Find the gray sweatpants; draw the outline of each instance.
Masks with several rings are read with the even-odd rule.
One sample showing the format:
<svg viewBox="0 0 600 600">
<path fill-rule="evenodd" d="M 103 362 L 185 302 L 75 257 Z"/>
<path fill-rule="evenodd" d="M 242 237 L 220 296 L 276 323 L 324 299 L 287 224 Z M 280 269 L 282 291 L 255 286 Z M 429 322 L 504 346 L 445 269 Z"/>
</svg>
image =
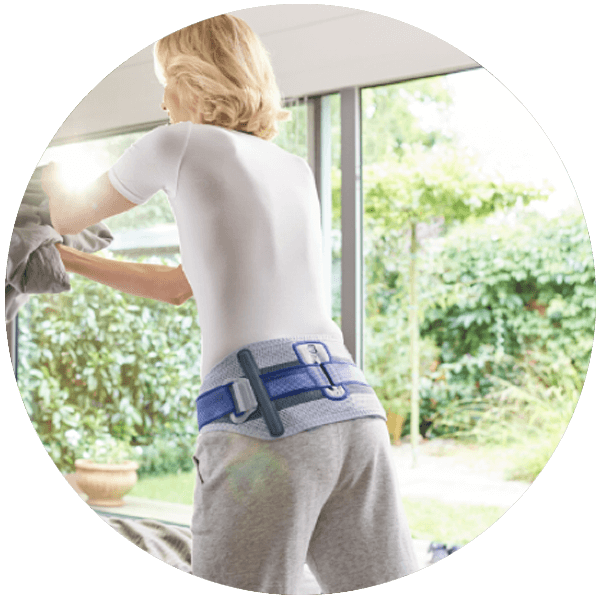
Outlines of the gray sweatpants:
<svg viewBox="0 0 600 600">
<path fill-rule="evenodd" d="M 322 426 L 284 438 L 265 441 L 235 433 L 216 431 L 200 434 L 194 460 L 197 470 L 192 527 L 192 569 L 194 574 L 209 581 L 250 591 L 283 594 L 296 594 L 306 561 L 325 594 L 365 588 L 394 580 L 417 570 L 417 562 L 399 494 L 385 420 L 378 418 L 362 418 Z"/>
</svg>

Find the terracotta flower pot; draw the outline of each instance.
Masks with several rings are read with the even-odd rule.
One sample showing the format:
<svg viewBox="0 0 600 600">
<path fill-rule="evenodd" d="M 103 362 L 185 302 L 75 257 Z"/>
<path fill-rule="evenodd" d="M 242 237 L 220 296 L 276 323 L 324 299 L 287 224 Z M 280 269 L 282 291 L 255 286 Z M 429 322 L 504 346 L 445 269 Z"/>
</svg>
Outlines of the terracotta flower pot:
<svg viewBox="0 0 600 600">
<path fill-rule="evenodd" d="M 76 473 L 76 482 L 78 486 L 88 497 L 87 504 L 110 507 L 122 506 L 124 502 L 123 497 L 133 488 L 137 481 L 137 475 L 138 463 L 134 461 L 128 461 L 118 464 L 100 464 L 88 459 L 77 459 L 75 463 Z"/>
</svg>

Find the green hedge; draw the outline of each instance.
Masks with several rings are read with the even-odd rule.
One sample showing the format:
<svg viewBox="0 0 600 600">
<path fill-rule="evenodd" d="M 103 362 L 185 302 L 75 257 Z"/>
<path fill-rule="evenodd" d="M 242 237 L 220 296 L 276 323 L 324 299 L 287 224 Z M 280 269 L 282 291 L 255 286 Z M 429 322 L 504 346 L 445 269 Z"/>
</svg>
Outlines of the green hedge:
<svg viewBox="0 0 600 600">
<path fill-rule="evenodd" d="M 480 419 L 498 404 L 498 392 L 512 384 L 535 386 L 542 390 L 556 385 L 565 392 L 560 397 L 571 397 L 570 391 L 575 381 L 578 399 L 587 373 L 593 343 L 596 313 L 596 282 L 590 238 L 583 215 L 574 213 L 549 221 L 536 214 L 525 216 L 513 227 L 476 224 L 461 226 L 451 230 L 437 247 L 426 243 L 418 258 L 420 305 L 420 426 L 434 436 L 468 437 L 476 430 Z M 384 270 L 385 277 L 373 277 L 382 253 L 375 253 L 367 272 L 371 274 L 367 321 L 367 372 L 386 407 L 407 417 L 402 434 L 408 433 L 410 424 L 410 381 L 408 314 L 408 255 Z M 554 364 L 563 364 L 562 372 L 533 378 L 526 376 L 533 359 L 547 369 Z"/>
<path fill-rule="evenodd" d="M 36 430 L 49 454 L 60 469 L 67 470 L 72 467 L 77 447 L 90 442 L 102 432 L 136 446 L 148 447 L 156 438 L 182 438 L 187 445 L 197 432 L 194 403 L 200 384 L 200 334 L 194 301 L 189 301 L 180 307 L 127 295 L 77 276 L 71 276 L 72 292 L 55 295 L 32 296 L 19 318 L 19 354 L 18 377 L 21 395 Z"/>
</svg>

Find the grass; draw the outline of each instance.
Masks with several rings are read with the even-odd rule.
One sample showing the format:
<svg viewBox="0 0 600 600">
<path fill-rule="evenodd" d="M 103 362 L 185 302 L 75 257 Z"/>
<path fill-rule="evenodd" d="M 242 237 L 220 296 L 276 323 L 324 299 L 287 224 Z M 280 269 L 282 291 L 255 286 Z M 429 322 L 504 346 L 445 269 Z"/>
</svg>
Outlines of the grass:
<svg viewBox="0 0 600 600">
<path fill-rule="evenodd" d="M 476 506 L 461 504 L 447 504 L 435 500 L 423 499 L 410 499 L 404 498 L 403 503 L 412 536 L 417 539 L 443 542 L 449 545 L 464 545 L 471 541 L 486 530 L 504 514 L 507 509 L 502 507 Z"/>
<path fill-rule="evenodd" d="M 435 500 L 423 499 L 404 499 L 403 503 L 412 535 L 417 539 L 438 541 L 451 545 L 457 544 L 464 545 L 479 535 L 504 514 L 506 508 L 443 503 Z M 168 502 L 191 505 L 193 501 L 193 492 L 195 476 L 193 472 L 145 478 L 139 481 L 130 493 L 134 496 Z"/>
<path fill-rule="evenodd" d="M 186 473 L 165 475 L 143 478 L 139 480 L 131 491 L 129 495 L 138 497 L 174 503 L 191 505 L 193 502 L 193 492 L 195 480 L 195 473 L 193 470 Z"/>
</svg>

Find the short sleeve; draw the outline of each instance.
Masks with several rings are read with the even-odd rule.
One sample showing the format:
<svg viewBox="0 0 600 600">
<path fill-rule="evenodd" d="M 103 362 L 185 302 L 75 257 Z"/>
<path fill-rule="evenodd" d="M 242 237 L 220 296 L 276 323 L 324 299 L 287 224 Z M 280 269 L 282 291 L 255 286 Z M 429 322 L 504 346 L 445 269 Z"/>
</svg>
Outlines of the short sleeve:
<svg viewBox="0 0 600 600">
<path fill-rule="evenodd" d="M 115 164 L 108 170 L 108 176 L 111 183 L 117 191 L 130 201 L 136 204 L 142 204 L 146 202 L 156 193 L 161 190 L 165 191 L 169 197 L 173 197 L 177 188 L 177 181 L 180 163 L 188 141 L 191 123 L 181 123 L 176 125 L 166 125 L 158 127 L 145 135 L 128 148 Z"/>
</svg>

